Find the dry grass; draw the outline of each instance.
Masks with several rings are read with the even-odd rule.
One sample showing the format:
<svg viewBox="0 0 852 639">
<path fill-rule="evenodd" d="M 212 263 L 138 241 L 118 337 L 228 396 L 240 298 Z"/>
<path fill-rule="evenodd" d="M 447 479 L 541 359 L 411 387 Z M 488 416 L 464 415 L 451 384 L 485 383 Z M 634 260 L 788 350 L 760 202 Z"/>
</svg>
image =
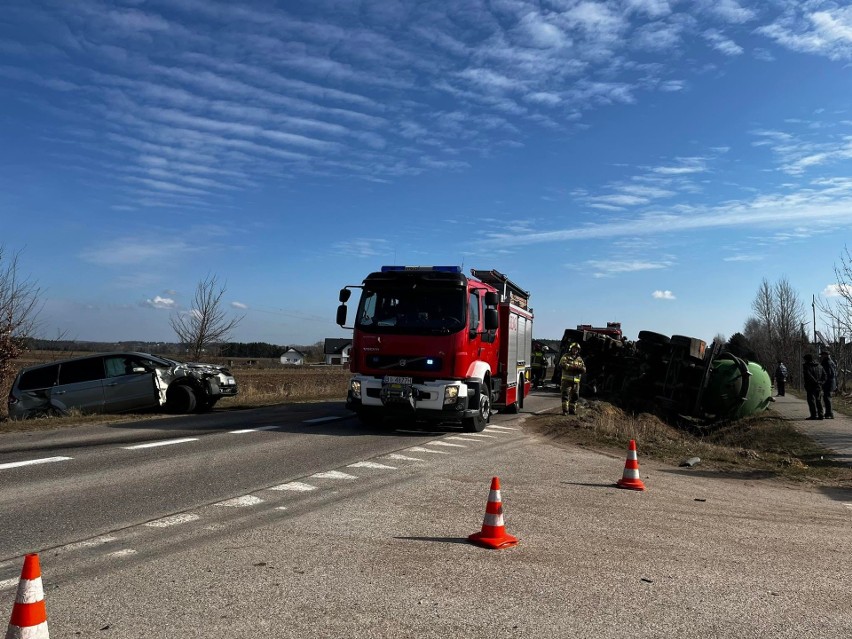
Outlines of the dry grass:
<svg viewBox="0 0 852 639">
<path fill-rule="evenodd" d="M 852 481 L 852 466 L 825 459 L 830 453 L 799 432 L 789 423 L 771 411 L 724 425 L 703 434 L 692 433 L 669 425 L 652 415 L 646 414 L 631 415 L 608 403 L 592 401 L 580 415 L 568 417 L 549 415 L 535 416 L 526 422 L 528 426 L 540 435 L 558 444 L 572 444 L 624 455 L 631 438 L 636 440 L 641 456 L 675 465 L 693 457 L 700 457 L 702 467 L 717 470 L 721 474 L 749 472 L 824 485 L 836 485 Z"/>
</svg>

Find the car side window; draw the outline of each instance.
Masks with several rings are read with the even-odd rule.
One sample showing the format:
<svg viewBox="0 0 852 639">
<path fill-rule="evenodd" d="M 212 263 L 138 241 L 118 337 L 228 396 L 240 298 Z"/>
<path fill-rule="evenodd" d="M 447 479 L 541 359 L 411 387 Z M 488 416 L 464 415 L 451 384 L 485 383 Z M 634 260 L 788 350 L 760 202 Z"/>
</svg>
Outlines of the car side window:
<svg viewBox="0 0 852 639">
<path fill-rule="evenodd" d="M 58 364 L 41 367 L 26 372 L 22 375 L 18 387 L 21 391 L 48 388 L 54 386 L 57 380 L 59 368 Z"/>
<path fill-rule="evenodd" d="M 477 293 L 472 292 L 469 297 L 469 327 L 472 332 L 479 331 L 480 315 L 480 299 Z"/>
<path fill-rule="evenodd" d="M 59 378 L 59 385 L 103 379 L 104 375 L 103 361 L 101 357 L 95 357 L 61 363 L 60 365 Z"/>
<path fill-rule="evenodd" d="M 105 369 L 107 377 L 115 377 L 133 374 L 134 363 L 131 358 L 120 356 L 113 356 L 104 358 Z"/>
</svg>

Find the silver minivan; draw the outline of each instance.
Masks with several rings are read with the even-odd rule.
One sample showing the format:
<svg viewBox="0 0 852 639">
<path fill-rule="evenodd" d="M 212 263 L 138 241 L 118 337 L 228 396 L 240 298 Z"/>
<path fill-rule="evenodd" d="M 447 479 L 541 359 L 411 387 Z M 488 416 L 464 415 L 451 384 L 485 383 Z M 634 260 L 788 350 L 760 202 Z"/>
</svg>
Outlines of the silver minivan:
<svg viewBox="0 0 852 639">
<path fill-rule="evenodd" d="M 184 363 L 144 353 L 129 352 L 125 353 L 108 353 L 59 361 L 21 369 L 14 382 L 8 397 L 9 418 L 18 419 L 55 414 L 65 414 L 70 409 L 77 409 L 85 413 L 113 413 L 164 408 L 171 413 L 186 413 L 210 410 L 222 396 L 235 396 L 238 391 L 235 379 L 227 368 L 210 364 Z"/>
</svg>

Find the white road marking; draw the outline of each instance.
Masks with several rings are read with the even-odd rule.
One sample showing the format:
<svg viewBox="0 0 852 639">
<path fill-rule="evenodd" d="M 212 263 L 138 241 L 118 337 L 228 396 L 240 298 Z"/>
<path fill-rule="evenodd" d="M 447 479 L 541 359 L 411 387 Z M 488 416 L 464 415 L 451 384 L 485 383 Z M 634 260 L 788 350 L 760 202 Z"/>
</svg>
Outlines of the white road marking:
<svg viewBox="0 0 852 639">
<path fill-rule="evenodd" d="M 449 436 L 444 439 L 451 440 L 453 440 L 469 442 L 475 442 L 478 440 L 463 436 Z"/>
<path fill-rule="evenodd" d="M 433 450 L 418 446 L 417 446 L 406 449 L 412 452 L 426 453 L 441 454 L 450 454 L 446 451 Z"/>
<path fill-rule="evenodd" d="M 362 461 L 364 462 L 359 462 L 348 465 L 347 467 L 352 468 L 361 468 L 384 469 L 397 469 L 396 467 L 382 464 L 376 462 Z"/>
<path fill-rule="evenodd" d="M 481 433 L 467 433 L 462 437 L 469 438 L 495 438 L 495 436 L 493 435 Z"/>
<path fill-rule="evenodd" d="M 318 488 L 312 485 L 301 482 L 297 482 L 290 482 L 269 488 L 270 490 L 281 491 L 288 491 L 305 492 L 315 490 Z"/>
<path fill-rule="evenodd" d="M 514 431 L 519 429 L 516 428 L 497 425 L 490 425 L 486 427 L 486 430 L 492 429 L 505 430 Z"/>
<path fill-rule="evenodd" d="M 149 527 L 163 528 L 198 520 L 201 517 L 197 514 L 183 513 L 166 517 L 146 523 L 143 525 Z"/>
<path fill-rule="evenodd" d="M 310 476 L 311 478 L 328 479 L 347 479 L 345 480 L 353 479 L 357 479 L 357 477 L 340 471 L 335 471 L 333 470 L 331 471 L 316 473 Z"/>
<path fill-rule="evenodd" d="M 336 416 L 329 416 L 331 417 L 316 418 L 308 420 L 305 420 L 301 423 L 310 424 L 322 423 L 324 422 L 341 420 L 343 418 Z"/>
<path fill-rule="evenodd" d="M 425 461 L 419 458 L 411 457 L 399 454 L 390 454 L 385 457 L 392 460 L 413 461 Z"/>
<path fill-rule="evenodd" d="M 285 506 L 278 506 L 280 507 L 276 507 L 275 510 L 280 510 L 282 511 L 287 510 L 287 507 Z"/>
<path fill-rule="evenodd" d="M 213 505 L 228 507 L 245 507 L 263 503 L 264 500 L 261 499 L 252 495 L 243 496 L 220 502 Z"/>
<path fill-rule="evenodd" d="M 229 434 L 242 434 L 261 431 L 265 431 L 276 430 L 282 427 L 278 425 L 270 426 L 251 428 L 233 431 L 229 431 Z"/>
<path fill-rule="evenodd" d="M 67 551 L 71 551 L 83 548 L 88 548 L 97 546 L 112 542 L 117 540 L 117 537 L 107 536 L 109 535 L 73 543 L 72 543 L 62 547 L 62 550 Z"/>
<path fill-rule="evenodd" d="M 464 445 L 451 443 L 438 440 L 432 440 L 434 441 L 427 442 L 426 445 L 431 445 L 449 447 L 454 447 L 467 448 Z"/>
<path fill-rule="evenodd" d="M 11 588 L 17 586 L 19 582 L 19 578 L 14 578 L 16 579 L 12 579 L 4 580 L 0 581 L 0 590 Z"/>
<path fill-rule="evenodd" d="M 0 464 L 0 470 L 25 466 L 69 460 L 74 459 L 70 457 L 57 456 L 55 457 L 44 458 L 38 459 Z"/>
<path fill-rule="evenodd" d="M 175 444 L 186 443 L 199 440 L 196 438 L 181 438 L 183 439 L 166 440 L 164 441 L 154 442 L 125 447 L 122 448 L 129 450 L 140 449 L 163 446 Z"/>
<path fill-rule="evenodd" d="M 113 557 L 123 557 L 132 555 L 138 552 L 134 549 L 123 549 L 108 554 L 108 556 Z"/>
</svg>

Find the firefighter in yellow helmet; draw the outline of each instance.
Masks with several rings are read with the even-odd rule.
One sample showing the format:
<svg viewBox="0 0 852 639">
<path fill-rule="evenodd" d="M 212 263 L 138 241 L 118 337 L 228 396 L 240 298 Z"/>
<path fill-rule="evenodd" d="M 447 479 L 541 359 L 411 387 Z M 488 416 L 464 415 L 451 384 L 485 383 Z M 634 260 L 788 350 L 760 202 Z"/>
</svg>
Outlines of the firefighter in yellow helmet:
<svg viewBox="0 0 852 639">
<path fill-rule="evenodd" d="M 562 356 L 559 362 L 559 366 L 562 372 L 561 379 L 561 389 L 562 415 L 568 414 L 575 415 L 577 404 L 579 397 L 579 389 L 581 376 L 587 371 L 583 360 L 580 356 L 580 346 L 576 343 L 571 343 L 568 348 L 568 352 Z"/>
</svg>

